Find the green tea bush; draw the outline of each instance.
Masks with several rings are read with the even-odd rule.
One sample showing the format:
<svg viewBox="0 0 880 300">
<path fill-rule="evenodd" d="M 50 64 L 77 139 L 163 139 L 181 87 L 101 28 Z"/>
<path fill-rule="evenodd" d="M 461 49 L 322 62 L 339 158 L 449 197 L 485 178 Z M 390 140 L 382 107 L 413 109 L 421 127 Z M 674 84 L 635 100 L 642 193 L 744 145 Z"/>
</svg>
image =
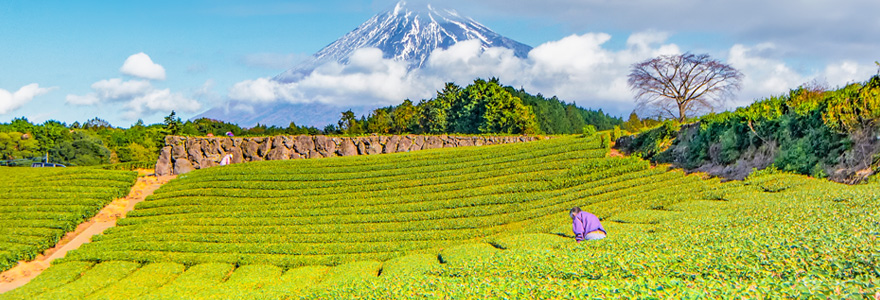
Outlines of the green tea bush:
<svg viewBox="0 0 880 300">
<path fill-rule="evenodd" d="M 437 255 L 427 254 L 413 254 L 389 260 L 383 263 L 382 267 L 381 276 L 395 277 L 426 274 L 430 271 L 434 270 L 440 266 Z"/>
<path fill-rule="evenodd" d="M 101 208 L 114 199 L 126 196 L 137 177 L 136 172 L 122 171 L 112 171 L 80 167 L 68 168 L 0 168 L 0 179 L 4 184 L 0 188 L 0 271 L 11 268 L 22 260 L 32 260 L 40 253 L 54 246 L 66 232 L 74 230 L 79 224 L 95 215 Z"/>
<path fill-rule="evenodd" d="M 145 265 L 124 278 L 88 296 L 87 299 L 133 299 L 149 293 L 167 284 L 184 272 L 185 266 L 180 264 L 172 263 L 156 263 Z"/>
<path fill-rule="evenodd" d="M 271 162 L 196 171 L 161 188 L 116 227 L 70 254 L 61 262 L 21 289 L 34 293 L 15 295 L 31 299 L 59 297 L 61 292 L 92 288 L 91 297 L 141 293 L 121 283 L 153 287 L 139 299 L 194 299 L 239 298 L 243 299 L 552 298 L 871 298 L 880 288 L 877 239 L 880 191 L 873 184 L 848 186 L 788 173 L 773 167 L 753 173 L 742 182 L 727 182 L 690 175 L 633 158 L 607 158 L 591 155 L 600 146 L 596 139 L 585 144 L 582 138 L 567 137 L 531 145 L 540 156 L 523 155 L 529 147 L 475 147 L 371 158 L 346 158 L 296 162 Z M 598 215 L 609 236 L 601 240 L 575 243 L 568 211 L 574 205 Z M 107 274 L 112 280 L 101 281 L 89 274 L 108 260 L 124 260 L 142 268 L 127 275 Z M 179 276 L 173 272 L 148 278 L 161 265 L 190 267 Z M 514 156 L 519 165 L 503 159 L 481 164 L 480 160 Z M 492 171 L 492 166 L 504 166 L 506 173 Z M 409 175 L 400 169 L 420 170 Z M 524 176 L 509 175 L 524 170 Z"/>
<path fill-rule="evenodd" d="M 61 264 L 55 264 L 50 268 L 44 271 L 37 277 L 32 280 L 26 285 L 7 292 L 0 295 L 1 299 L 32 299 L 37 295 L 47 292 L 60 287 L 77 279 L 85 272 L 96 265 L 92 262 L 75 261 Z"/>
<path fill-rule="evenodd" d="M 187 298 L 192 299 L 193 296 L 217 286 L 227 279 L 235 269 L 235 265 L 216 263 L 207 263 L 192 266 L 168 283 L 154 290 L 148 294 L 139 296 L 139 299 L 180 299 Z"/>
<path fill-rule="evenodd" d="M 95 168 L 98 168 L 108 170 L 121 170 L 132 171 L 138 169 L 151 169 L 149 170 L 155 169 L 156 161 L 135 161 L 133 162 L 128 162 L 112 164 L 104 165 L 100 165 Z"/>
<path fill-rule="evenodd" d="M 139 268 L 141 264 L 135 262 L 119 261 L 109 261 L 100 263 L 83 273 L 81 277 L 72 282 L 37 295 L 30 299 L 82 299 L 91 294 L 124 278 Z"/>
</svg>

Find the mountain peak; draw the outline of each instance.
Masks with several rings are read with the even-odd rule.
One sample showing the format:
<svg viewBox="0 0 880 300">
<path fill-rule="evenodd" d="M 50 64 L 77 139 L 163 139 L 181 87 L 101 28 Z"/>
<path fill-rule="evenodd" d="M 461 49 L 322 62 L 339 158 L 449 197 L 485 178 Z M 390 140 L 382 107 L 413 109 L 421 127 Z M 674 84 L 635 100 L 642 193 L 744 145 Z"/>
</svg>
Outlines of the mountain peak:
<svg viewBox="0 0 880 300">
<path fill-rule="evenodd" d="M 461 17 L 456 10 L 452 9 L 439 8 L 429 3 L 421 4 L 411 4 L 406 1 L 400 1 L 395 4 L 393 9 L 389 10 L 390 14 L 399 16 L 414 15 L 422 15 L 429 16 L 427 15 L 447 16 L 461 18 Z"/>
<path fill-rule="evenodd" d="M 393 8 L 376 15 L 347 34 L 319 51 L 302 64 L 275 77 L 275 81 L 292 82 L 302 79 L 319 66 L 331 62 L 347 64 L 351 56 L 356 50 L 369 47 L 381 49 L 384 58 L 407 62 L 411 70 L 425 65 L 431 52 L 437 49 L 446 49 L 460 41 L 477 39 L 481 41 L 482 48 L 503 47 L 514 50 L 514 55 L 525 58 L 532 47 L 500 35 L 475 20 L 460 15 L 453 9 L 440 9 L 430 4 L 412 5 L 400 0 Z"/>
<path fill-rule="evenodd" d="M 395 8 L 393 10 L 393 14 L 398 15 L 403 11 L 405 11 L 406 1 L 400 1 L 395 4 Z"/>
<path fill-rule="evenodd" d="M 347 64 L 357 50 L 365 48 L 378 48 L 384 58 L 406 63 L 410 70 L 424 67 L 433 51 L 439 49 L 446 49 L 460 41 L 479 40 L 482 48 L 501 47 L 511 49 L 517 57 L 526 57 L 532 47 L 502 36 L 472 19 L 462 16 L 454 10 L 440 8 L 430 4 L 426 4 L 421 0 L 417 0 L 417 6 L 403 1 L 374 16 L 350 32 L 319 51 L 306 61 L 296 67 L 276 76 L 274 80 L 284 83 L 299 81 L 308 76 L 317 68 L 328 63 Z M 249 113 L 218 106 L 198 116 L 224 120 L 246 126 L 252 126 L 256 124 L 287 126 L 291 120 L 300 125 L 321 126 L 338 121 L 340 111 L 352 109 L 359 115 L 365 115 L 377 108 L 378 104 L 358 107 L 342 106 L 335 104 L 312 103 L 308 104 L 272 103 L 253 106 L 254 112 Z M 235 108 L 239 103 L 227 103 L 226 107 Z"/>
</svg>

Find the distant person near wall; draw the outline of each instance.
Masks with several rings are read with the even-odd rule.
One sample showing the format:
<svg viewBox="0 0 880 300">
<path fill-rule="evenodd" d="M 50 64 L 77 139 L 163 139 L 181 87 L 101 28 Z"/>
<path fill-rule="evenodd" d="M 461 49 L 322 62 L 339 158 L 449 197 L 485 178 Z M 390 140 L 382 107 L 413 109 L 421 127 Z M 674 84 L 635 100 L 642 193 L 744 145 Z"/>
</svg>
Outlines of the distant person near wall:
<svg viewBox="0 0 880 300">
<path fill-rule="evenodd" d="M 232 154 L 227 154 L 221 159 L 220 164 L 222 166 L 228 165 L 232 163 L 232 158 L 233 158 Z"/>
</svg>

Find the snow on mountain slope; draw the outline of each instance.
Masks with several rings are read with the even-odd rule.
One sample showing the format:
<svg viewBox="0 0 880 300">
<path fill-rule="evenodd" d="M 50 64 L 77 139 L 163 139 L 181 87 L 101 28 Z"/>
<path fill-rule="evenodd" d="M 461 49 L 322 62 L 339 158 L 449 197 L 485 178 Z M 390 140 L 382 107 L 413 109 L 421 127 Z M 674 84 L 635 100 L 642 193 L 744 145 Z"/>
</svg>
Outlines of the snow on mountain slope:
<svg viewBox="0 0 880 300">
<path fill-rule="evenodd" d="M 381 49 L 384 58 L 407 62 L 410 69 L 424 67 L 432 51 L 436 49 L 445 49 L 460 41 L 479 39 L 482 48 L 501 47 L 512 49 L 515 55 L 522 58 L 527 56 L 532 47 L 500 35 L 471 18 L 463 17 L 453 10 L 437 9 L 429 4 L 424 6 L 413 6 L 401 1 L 395 5 L 394 9 L 378 14 L 344 36 L 322 49 L 300 65 L 273 78 L 281 82 L 294 82 L 309 74 L 320 65 L 330 62 L 348 63 L 350 57 L 356 50 L 369 47 Z"/>
<path fill-rule="evenodd" d="M 273 78 L 274 83 L 288 84 L 298 82 L 310 74 L 318 67 L 333 62 L 348 65 L 352 56 L 357 50 L 365 48 L 376 48 L 380 50 L 383 58 L 406 63 L 409 72 L 426 66 L 428 58 L 435 49 L 447 49 L 459 41 L 478 40 L 483 50 L 493 47 L 500 47 L 511 49 L 516 57 L 526 58 L 532 47 L 502 36 L 474 20 L 460 15 L 456 11 L 439 9 L 429 5 L 409 5 L 402 0 L 392 9 L 376 15 L 352 31 L 322 49 L 300 65 Z M 193 118 L 204 117 L 226 121 L 249 127 L 257 124 L 286 126 L 292 121 L 300 125 L 315 126 L 321 128 L 338 120 L 342 111 L 352 109 L 359 116 L 368 114 L 371 110 L 385 105 L 377 104 L 364 106 L 339 103 L 323 103 L 315 98 L 293 104 L 280 99 L 274 102 L 250 102 L 243 99 L 230 99 L 230 101 L 215 107 Z M 241 105 L 250 109 L 235 109 Z"/>
</svg>

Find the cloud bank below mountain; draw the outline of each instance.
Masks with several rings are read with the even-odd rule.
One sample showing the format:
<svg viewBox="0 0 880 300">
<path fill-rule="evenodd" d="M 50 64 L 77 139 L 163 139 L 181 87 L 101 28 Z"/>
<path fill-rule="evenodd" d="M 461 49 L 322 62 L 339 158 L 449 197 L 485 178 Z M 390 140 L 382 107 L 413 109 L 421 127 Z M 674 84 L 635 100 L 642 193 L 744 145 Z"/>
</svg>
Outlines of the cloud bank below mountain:
<svg viewBox="0 0 880 300">
<path fill-rule="evenodd" d="M 242 81 L 229 88 L 228 99 L 242 103 L 266 104 L 281 101 L 297 104 L 316 103 L 344 106 L 381 106 L 397 104 L 406 99 L 418 100 L 431 97 L 447 82 L 466 84 L 477 78 L 499 77 L 502 83 L 546 95 L 555 95 L 564 100 L 577 102 L 580 106 L 603 109 L 608 113 L 626 115 L 633 107 L 632 94 L 625 83 L 632 64 L 658 55 L 682 53 L 682 49 L 676 44 L 667 42 L 670 35 L 664 32 L 646 31 L 630 35 L 622 49 L 613 49 L 607 45 L 612 36 L 605 33 L 590 33 L 570 36 L 535 47 L 525 58 L 515 57 L 513 50 L 499 47 L 484 49 L 474 40 L 460 42 L 446 49 L 433 50 L 424 68 L 408 70 L 405 62 L 383 58 L 380 49 L 364 48 L 356 51 L 347 65 L 334 62 L 323 64 L 299 81 L 288 83 L 277 82 L 268 77 Z M 766 43 L 752 46 L 736 44 L 724 53 L 711 53 L 739 69 L 745 74 L 744 88 L 730 106 L 746 105 L 755 99 L 781 93 L 811 80 L 824 81 L 833 86 L 863 80 L 874 71 L 870 66 L 859 66 L 855 61 L 840 61 L 828 64 L 824 70 L 807 74 L 797 72 L 783 61 L 765 55 L 776 46 Z"/>
</svg>

